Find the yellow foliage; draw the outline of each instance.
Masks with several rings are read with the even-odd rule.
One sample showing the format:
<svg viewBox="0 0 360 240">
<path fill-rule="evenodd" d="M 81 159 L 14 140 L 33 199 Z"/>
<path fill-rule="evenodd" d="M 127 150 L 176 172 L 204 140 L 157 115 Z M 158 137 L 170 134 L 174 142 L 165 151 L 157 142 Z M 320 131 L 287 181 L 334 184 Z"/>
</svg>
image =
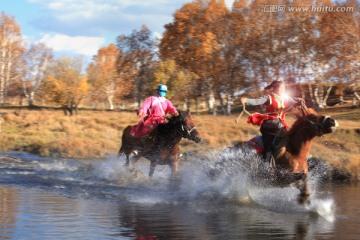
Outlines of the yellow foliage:
<svg viewBox="0 0 360 240">
<path fill-rule="evenodd" d="M 44 83 L 45 99 L 48 101 L 60 106 L 68 103 L 72 100 L 77 105 L 83 97 L 87 94 L 89 87 L 85 76 L 81 75 L 80 70 L 76 69 L 74 60 L 66 58 L 57 60 L 51 68 L 49 73 Z"/>
</svg>

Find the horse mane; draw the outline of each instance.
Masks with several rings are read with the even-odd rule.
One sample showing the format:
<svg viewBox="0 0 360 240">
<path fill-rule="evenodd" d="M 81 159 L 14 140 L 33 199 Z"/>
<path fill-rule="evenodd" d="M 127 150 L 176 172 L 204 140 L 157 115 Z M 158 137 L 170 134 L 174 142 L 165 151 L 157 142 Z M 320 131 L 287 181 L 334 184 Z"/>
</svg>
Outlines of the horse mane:
<svg viewBox="0 0 360 240">
<path fill-rule="evenodd" d="M 293 124 L 289 131 L 288 132 L 288 137 L 292 136 L 297 133 L 297 132 L 302 126 L 305 122 L 310 116 L 316 116 L 318 115 L 316 111 L 314 109 L 310 108 L 304 113 L 306 114 L 296 114 L 297 119 Z"/>
<path fill-rule="evenodd" d="M 159 133 L 172 133 L 175 126 L 179 123 L 179 119 L 187 117 L 187 113 L 185 112 L 179 111 L 179 115 L 177 116 L 173 116 L 169 118 L 166 119 L 169 120 L 165 123 L 159 124 L 157 130 L 158 128 Z"/>
</svg>

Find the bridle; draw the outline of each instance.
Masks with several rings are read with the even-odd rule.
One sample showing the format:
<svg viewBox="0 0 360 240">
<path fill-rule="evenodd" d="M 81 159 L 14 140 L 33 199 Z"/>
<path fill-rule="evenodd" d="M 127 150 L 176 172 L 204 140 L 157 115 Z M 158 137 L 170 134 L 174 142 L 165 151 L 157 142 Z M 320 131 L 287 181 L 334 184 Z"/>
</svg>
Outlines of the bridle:
<svg viewBox="0 0 360 240">
<path fill-rule="evenodd" d="M 307 115 L 311 113 L 305 104 L 301 104 L 302 114 L 303 112 L 303 117 L 305 117 L 307 122 L 311 124 L 313 126 L 317 128 L 318 132 L 318 134 L 316 135 L 320 136 L 324 135 L 323 130 L 324 124 L 327 119 L 331 117 L 329 116 L 324 116 L 324 118 L 321 122 L 321 123 L 313 121 L 307 118 Z"/>
<path fill-rule="evenodd" d="M 196 130 L 198 128 L 194 127 L 193 127 L 189 130 L 186 129 L 182 123 L 181 122 L 182 130 L 182 131 L 187 133 L 188 136 L 190 136 L 192 131 Z"/>
<path fill-rule="evenodd" d="M 181 125 L 182 133 L 184 132 L 186 133 L 186 137 L 190 137 L 192 132 L 197 129 L 195 126 L 193 127 L 189 130 L 184 126 L 184 121 L 185 117 L 181 117 L 180 120 Z"/>
</svg>

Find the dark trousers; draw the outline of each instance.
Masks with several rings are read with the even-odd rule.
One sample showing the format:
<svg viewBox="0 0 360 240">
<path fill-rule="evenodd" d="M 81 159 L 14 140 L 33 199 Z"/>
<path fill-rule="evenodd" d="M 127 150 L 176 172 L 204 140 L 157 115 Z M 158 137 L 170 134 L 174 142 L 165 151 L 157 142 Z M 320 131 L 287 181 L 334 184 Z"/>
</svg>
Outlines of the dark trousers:
<svg viewBox="0 0 360 240">
<path fill-rule="evenodd" d="M 264 151 L 263 155 L 265 163 L 266 162 L 270 162 L 271 158 L 276 156 L 273 156 L 274 149 L 280 145 L 285 145 L 286 137 L 286 131 L 284 128 L 276 129 L 269 129 L 263 128 L 261 129 L 260 129 L 264 143 Z M 276 144 L 276 146 L 273 145 Z"/>
<path fill-rule="evenodd" d="M 275 138 L 275 135 L 264 132 L 262 132 L 262 136 L 264 144 L 264 151 L 263 155 L 264 161 L 269 163 L 271 159 L 273 150 L 273 142 Z"/>
</svg>

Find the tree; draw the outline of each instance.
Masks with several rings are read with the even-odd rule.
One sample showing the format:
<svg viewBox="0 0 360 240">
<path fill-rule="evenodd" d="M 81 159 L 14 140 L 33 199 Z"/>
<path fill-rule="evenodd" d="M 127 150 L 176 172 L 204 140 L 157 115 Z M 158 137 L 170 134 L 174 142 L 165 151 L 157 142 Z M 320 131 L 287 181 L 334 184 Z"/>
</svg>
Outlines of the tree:
<svg viewBox="0 0 360 240">
<path fill-rule="evenodd" d="M 3 11 L 0 16 L 0 105 L 5 103 L 7 88 L 9 86 L 10 82 L 15 80 L 18 76 L 20 71 L 19 69 L 21 60 L 21 56 L 24 50 L 22 45 L 23 39 L 21 33 L 21 29 L 19 25 L 15 21 L 14 17 L 8 17 Z"/>
<path fill-rule="evenodd" d="M 59 58 L 49 67 L 49 71 L 43 88 L 45 92 L 45 99 L 54 104 L 63 107 L 65 115 L 67 110 L 72 116 L 74 108 L 77 112 L 77 109 L 82 99 L 86 96 L 88 89 L 88 85 L 86 77 L 81 74 L 82 63 L 82 59 L 63 58 Z"/>
<path fill-rule="evenodd" d="M 36 44 L 31 44 L 30 48 L 25 52 L 24 56 L 25 68 L 25 72 L 24 76 L 21 80 L 23 92 L 28 102 L 29 106 L 33 106 L 34 102 L 35 96 L 45 78 L 45 74 L 52 60 L 53 56 L 52 50 L 42 43 L 34 43 Z"/>
<path fill-rule="evenodd" d="M 117 71 L 122 79 L 126 82 L 131 96 L 137 104 L 139 108 L 143 97 L 144 90 L 146 90 L 146 86 L 149 81 L 151 73 L 151 70 L 154 64 L 155 52 L 157 45 L 156 41 L 152 37 L 150 31 L 144 24 L 139 31 L 135 30 L 129 35 L 119 35 L 117 38 L 117 48 L 120 53 L 117 60 Z"/>
<path fill-rule="evenodd" d="M 173 100 L 183 100 L 186 104 L 186 108 L 189 109 L 190 107 L 190 99 L 193 94 L 193 91 L 191 83 L 195 78 L 192 74 L 185 70 L 180 69 L 176 64 L 174 60 L 167 60 L 160 62 L 154 67 L 153 77 L 153 81 L 151 84 L 153 90 L 160 84 L 165 84 L 168 86 L 169 90 L 167 97 Z"/>
<path fill-rule="evenodd" d="M 199 97 L 206 97 L 209 109 L 216 109 L 214 103 L 216 83 L 215 82 L 218 78 L 219 48 L 220 44 L 215 26 L 219 26 L 217 23 L 222 20 L 227 13 L 227 9 L 225 5 L 224 1 L 208 0 L 198 0 L 186 4 L 174 14 L 174 22 L 166 25 L 166 30 L 163 35 L 160 45 L 160 53 L 162 59 L 172 59 L 183 69 L 185 69 L 194 75 L 199 76 L 192 84 L 192 88 L 196 89 L 194 98 L 196 103 Z"/>
<path fill-rule="evenodd" d="M 98 49 L 98 54 L 94 57 L 93 61 L 89 66 L 87 70 L 88 75 L 89 83 L 91 83 L 91 89 L 92 99 L 98 101 L 107 101 L 109 105 L 109 110 L 114 110 L 114 104 L 113 102 L 116 91 L 117 93 L 121 84 L 118 74 L 116 70 L 116 63 L 119 53 L 114 44 L 110 44 L 109 46 Z"/>
</svg>

